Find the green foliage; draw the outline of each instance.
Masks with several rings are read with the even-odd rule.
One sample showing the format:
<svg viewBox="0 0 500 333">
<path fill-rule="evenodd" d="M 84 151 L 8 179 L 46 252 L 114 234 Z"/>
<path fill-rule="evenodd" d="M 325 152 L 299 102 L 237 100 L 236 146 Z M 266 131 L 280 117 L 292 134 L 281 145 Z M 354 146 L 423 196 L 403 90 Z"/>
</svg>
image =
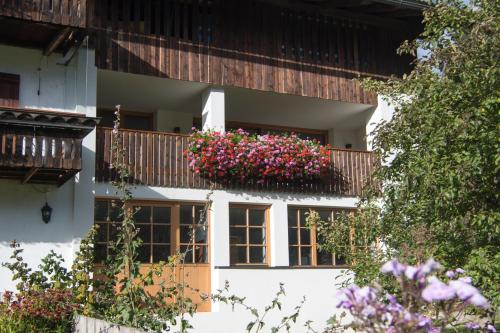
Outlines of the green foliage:
<svg viewBox="0 0 500 333">
<path fill-rule="evenodd" d="M 478 0 L 465 4 L 460 0 L 442 0 L 435 3 L 424 15 L 424 32 L 414 41 L 404 43 L 398 51 L 415 55 L 418 48 L 426 50 L 427 55 L 417 60 L 412 71 L 401 79 L 391 79 L 385 82 L 366 80 L 365 86 L 385 96 L 395 108 L 393 119 L 378 126 L 375 132 L 374 149 L 382 162 L 375 175 L 383 190 L 380 196 L 370 195 L 360 205 L 360 214 L 349 223 L 371 230 L 365 234 L 376 234 L 383 245 L 383 256 L 400 258 L 408 263 L 420 263 L 430 255 L 447 267 L 465 267 L 477 286 L 498 306 L 500 258 L 497 254 L 500 247 L 500 204 L 499 200 L 500 162 L 500 68 L 499 64 L 500 46 L 500 2 L 496 0 Z M 363 284 L 377 276 L 377 265 L 368 263 L 377 261 L 379 257 L 369 254 L 352 261 L 358 284 Z M 327 241 L 336 251 L 341 250 L 334 244 L 344 241 L 338 234 L 326 232 Z M 361 252 L 349 253 L 353 248 L 346 248 L 349 256 L 354 257 Z M 356 233 L 355 238 L 365 237 Z"/>
<path fill-rule="evenodd" d="M 0 303 L 0 333 L 15 333 L 34 332 L 47 333 L 57 332 L 62 333 L 71 332 L 73 324 L 73 317 L 75 313 L 88 313 L 88 309 L 93 303 L 92 281 L 89 274 L 92 261 L 92 254 L 87 252 L 90 240 L 96 232 L 92 229 L 87 238 L 82 241 L 82 247 L 76 255 L 76 260 L 71 272 L 64 267 L 64 261 L 61 256 L 51 251 L 47 256 L 43 258 L 37 270 L 31 269 L 24 261 L 22 255 L 23 251 L 18 243 L 12 242 L 11 247 L 13 251 L 10 262 L 1 264 L 11 270 L 13 279 L 18 281 L 16 294 L 10 292 L 6 292 L 3 299 Z M 85 263 L 83 263 L 84 256 L 88 256 Z"/>
<path fill-rule="evenodd" d="M 106 259 L 104 267 L 97 271 L 97 275 L 101 275 L 97 295 L 97 304 L 93 315 L 116 324 L 138 328 L 150 331 L 161 331 L 170 329 L 169 325 L 179 323 L 181 333 L 191 327 L 183 315 L 191 315 L 196 311 L 196 307 L 190 298 L 185 296 L 185 291 L 189 286 L 175 280 L 175 270 L 178 265 L 183 263 L 184 254 L 179 254 L 171 257 L 169 261 L 150 266 L 145 272 L 141 270 L 141 263 L 138 259 L 138 252 L 142 242 L 137 235 L 139 231 L 134 222 L 134 214 L 138 211 L 129 205 L 132 195 L 128 180 L 129 175 L 128 166 L 124 161 L 122 148 L 117 143 L 121 141 L 119 117 L 120 109 L 117 105 L 112 141 L 113 167 L 119 177 L 112 183 L 120 197 L 119 209 L 121 221 L 116 238 L 111 244 L 110 254 Z M 154 286 L 158 290 L 154 293 L 149 292 L 148 288 Z M 167 277 L 164 272 L 170 272 Z"/>
<path fill-rule="evenodd" d="M 229 293 L 229 283 L 227 280 L 223 289 L 210 296 L 215 301 L 231 305 L 233 309 L 238 305 L 250 313 L 252 317 L 251 321 L 247 325 L 245 329 L 247 333 L 258 333 L 263 331 L 266 326 L 265 318 L 273 311 L 282 311 L 282 298 L 286 295 L 283 283 L 280 283 L 278 292 L 274 296 L 269 305 L 265 306 L 262 311 L 248 304 L 245 297 L 237 296 Z M 298 305 L 294 307 L 293 312 L 289 315 L 283 316 L 278 324 L 269 327 L 269 332 L 276 333 L 285 330 L 289 333 L 292 327 L 292 323 L 296 323 L 301 310 L 306 300 L 304 296 L 302 300 Z M 309 321 L 305 325 L 309 332 L 314 330 L 310 326 L 312 322 Z"/>
</svg>

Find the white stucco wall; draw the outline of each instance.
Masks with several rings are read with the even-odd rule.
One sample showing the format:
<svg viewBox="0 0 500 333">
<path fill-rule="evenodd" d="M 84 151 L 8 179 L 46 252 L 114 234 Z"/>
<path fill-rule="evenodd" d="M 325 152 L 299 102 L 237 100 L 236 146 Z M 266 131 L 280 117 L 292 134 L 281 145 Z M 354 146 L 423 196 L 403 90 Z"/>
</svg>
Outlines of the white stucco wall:
<svg viewBox="0 0 500 333">
<path fill-rule="evenodd" d="M 330 144 L 335 148 L 345 149 L 347 143 L 352 145 L 351 149 L 366 150 L 367 146 L 365 139 L 365 128 L 353 129 L 343 129 L 335 128 L 331 130 L 330 129 L 329 134 Z"/>
<path fill-rule="evenodd" d="M 335 285 L 340 282 L 337 278 L 340 274 L 341 269 L 309 268 L 300 269 L 288 267 L 288 206 L 345 207 L 351 208 L 355 207 L 357 199 L 344 197 L 314 196 L 296 194 L 226 191 L 214 191 L 211 197 L 213 204 L 210 214 L 211 291 L 215 292 L 224 287 L 225 281 L 230 281 L 230 293 L 247 298 L 249 303 L 259 309 L 263 309 L 271 301 L 281 282 L 285 283 L 286 294 L 283 311 L 269 316 L 269 323 L 278 323 L 282 316 L 292 313 L 294 308 L 305 295 L 307 299 L 299 322 L 292 332 L 305 332 L 303 325 L 304 320 L 313 320 L 319 328 L 324 327 L 326 321 L 335 311 L 335 294 L 338 289 Z M 229 207 L 230 203 L 241 203 L 266 205 L 270 207 L 270 237 L 271 261 L 269 267 L 247 269 L 231 267 L 229 253 Z M 233 313 L 230 307 L 214 302 L 211 313 L 199 313 L 194 317 L 195 332 L 243 332 L 251 317 L 248 313 L 240 309 Z M 132 190 L 134 199 L 141 200 L 190 201 L 204 202 L 209 191 L 205 190 L 181 189 L 138 186 Z M 96 185 L 96 197 L 115 197 L 115 191 L 110 185 L 100 183 Z"/>
<path fill-rule="evenodd" d="M 93 222 L 94 198 L 93 194 L 95 162 L 95 130 L 83 140 L 82 159 L 82 171 L 59 188 L 53 186 L 25 184 L 12 180 L 0 180 L 0 262 L 6 261 L 10 255 L 9 242 L 14 239 L 20 242 L 25 251 L 24 257 L 30 266 L 35 267 L 40 263 L 40 259 L 53 250 L 63 256 L 69 266 L 71 264 L 73 253 L 78 247 L 79 241 L 88 231 Z M 55 63 L 63 56 L 57 53 L 45 58 L 39 50 L 0 45 L 0 72 L 20 74 L 20 107 L 79 113 L 95 117 L 96 93 L 96 71 L 93 51 L 87 50 L 85 42 L 67 67 Z M 0 268 L 0 292 L 13 289 L 15 285 L 11 280 L 10 273 L 4 268 Z M 48 204 L 53 208 L 51 221 L 46 225 L 41 219 L 41 209 L 47 197 Z"/>
<path fill-rule="evenodd" d="M 193 115 L 188 112 L 180 112 L 165 110 L 161 109 L 156 112 L 156 130 L 166 132 L 173 133 L 175 127 L 180 127 L 180 133 L 186 134 L 191 132 L 191 130 L 193 123 Z"/>
</svg>

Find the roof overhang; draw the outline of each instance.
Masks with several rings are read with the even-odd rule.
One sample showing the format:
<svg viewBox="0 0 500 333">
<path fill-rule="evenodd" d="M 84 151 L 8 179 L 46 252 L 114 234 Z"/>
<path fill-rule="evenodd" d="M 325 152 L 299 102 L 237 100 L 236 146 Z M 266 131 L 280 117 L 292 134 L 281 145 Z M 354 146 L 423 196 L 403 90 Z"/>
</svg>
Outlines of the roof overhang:
<svg viewBox="0 0 500 333">
<path fill-rule="evenodd" d="M 86 115 L 77 113 L 66 113 L 43 110 L 0 107 L 0 126 L 8 126 L 11 128 L 16 128 L 28 130 L 33 129 L 37 129 L 43 131 L 44 133 L 59 134 L 74 138 L 83 138 L 92 131 L 99 122 L 100 118 L 94 117 L 87 117 Z"/>
</svg>

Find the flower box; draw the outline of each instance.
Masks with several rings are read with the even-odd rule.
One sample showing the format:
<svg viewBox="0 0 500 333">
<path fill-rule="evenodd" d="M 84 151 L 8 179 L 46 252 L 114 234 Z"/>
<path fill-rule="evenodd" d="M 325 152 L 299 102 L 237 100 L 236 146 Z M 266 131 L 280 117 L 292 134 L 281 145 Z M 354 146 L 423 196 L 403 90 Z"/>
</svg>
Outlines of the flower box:
<svg viewBox="0 0 500 333">
<path fill-rule="evenodd" d="M 329 151 L 329 146 L 323 146 L 314 140 L 304 140 L 293 134 L 287 136 L 270 134 L 262 135 L 252 135 L 240 129 L 223 133 L 214 131 L 194 131 L 189 140 L 189 145 L 186 151 L 189 165 L 194 171 L 205 177 L 213 178 L 223 182 L 235 181 L 241 183 L 253 182 L 262 184 L 268 180 L 285 181 L 301 181 L 319 178 L 323 169 L 327 168 L 330 162 Z"/>
</svg>

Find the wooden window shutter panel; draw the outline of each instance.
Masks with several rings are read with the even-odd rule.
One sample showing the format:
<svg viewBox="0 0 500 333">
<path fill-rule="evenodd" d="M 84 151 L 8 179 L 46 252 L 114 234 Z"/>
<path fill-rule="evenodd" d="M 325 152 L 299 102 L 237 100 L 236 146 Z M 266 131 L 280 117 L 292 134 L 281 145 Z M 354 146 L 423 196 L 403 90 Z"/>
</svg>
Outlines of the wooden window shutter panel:
<svg viewBox="0 0 500 333">
<path fill-rule="evenodd" d="M 20 80 L 20 76 L 15 74 L 0 73 L 0 106 L 9 107 L 19 107 L 19 94 Z"/>
</svg>

